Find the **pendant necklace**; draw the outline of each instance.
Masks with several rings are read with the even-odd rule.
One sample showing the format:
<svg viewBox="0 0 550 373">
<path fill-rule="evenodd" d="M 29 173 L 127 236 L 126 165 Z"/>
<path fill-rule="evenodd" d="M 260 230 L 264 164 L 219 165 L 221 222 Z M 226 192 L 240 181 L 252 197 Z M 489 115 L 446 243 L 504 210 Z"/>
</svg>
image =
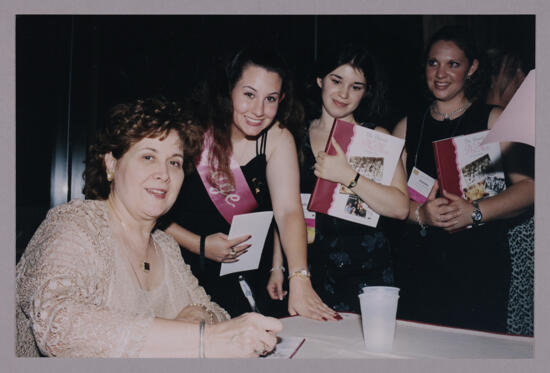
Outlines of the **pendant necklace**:
<svg viewBox="0 0 550 373">
<path fill-rule="evenodd" d="M 150 245 L 149 242 L 145 250 L 145 254 L 142 260 L 140 260 L 140 268 L 142 272 L 146 274 L 150 273 L 151 269 L 152 269 L 151 262 L 147 260 Z M 126 231 L 126 226 L 123 222 L 111 204 L 109 200 L 106 201 L 109 207 L 118 220 L 124 231 Z M 153 249 L 157 254 L 157 249 L 155 240 L 150 237 L 153 242 Z M 127 239 L 123 236 L 122 238 L 124 242 L 124 246 L 133 246 L 126 243 Z M 133 270 L 134 268 L 131 260 L 129 260 Z"/>
</svg>

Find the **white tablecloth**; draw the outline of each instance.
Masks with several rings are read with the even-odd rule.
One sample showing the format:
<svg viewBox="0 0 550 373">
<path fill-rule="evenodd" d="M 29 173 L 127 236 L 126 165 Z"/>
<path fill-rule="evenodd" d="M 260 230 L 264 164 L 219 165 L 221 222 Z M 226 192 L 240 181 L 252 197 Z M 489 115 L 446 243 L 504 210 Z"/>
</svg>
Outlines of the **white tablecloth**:
<svg viewBox="0 0 550 373">
<path fill-rule="evenodd" d="M 397 320 L 396 331 L 392 353 L 370 353 L 365 350 L 362 332 L 361 321 L 359 315 L 348 313 L 343 313 L 344 320 L 338 321 L 317 321 L 299 317 L 290 317 L 281 319 L 285 328 L 280 334 L 281 338 L 290 337 L 305 337 L 305 342 L 292 358 L 378 358 L 382 357 L 395 358 L 532 358 L 534 340 L 530 337 L 521 337 L 482 332 Z"/>
</svg>

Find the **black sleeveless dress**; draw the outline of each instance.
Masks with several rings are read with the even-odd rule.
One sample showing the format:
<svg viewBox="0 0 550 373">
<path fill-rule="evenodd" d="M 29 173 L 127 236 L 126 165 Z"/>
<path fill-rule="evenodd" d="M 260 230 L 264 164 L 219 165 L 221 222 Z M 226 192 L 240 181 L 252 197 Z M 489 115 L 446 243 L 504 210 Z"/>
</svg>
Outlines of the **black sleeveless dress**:
<svg viewBox="0 0 550 373">
<path fill-rule="evenodd" d="M 393 286 L 394 280 L 389 243 L 383 230 L 385 218 L 381 217 L 377 228 L 373 228 L 320 213 L 316 213 L 315 232 L 315 241 L 308 245 L 308 260 L 312 284 L 316 292 L 327 305 L 337 311 L 348 311 L 360 313 L 360 306 L 358 296 L 363 287 L 379 285 L 384 286 Z M 313 172 L 315 160 L 308 134 L 302 147 L 303 160 L 300 173 L 301 185 L 301 193 L 312 193 L 317 178 Z M 365 127 L 374 128 L 374 124 L 366 124 Z"/>
<path fill-rule="evenodd" d="M 200 270 L 200 256 L 182 247 L 181 252 L 185 262 L 190 265 L 192 271 L 213 301 L 219 304 L 233 317 L 252 310 L 248 301 L 242 292 L 238 279 L 239 275 L 243 275 L 252 290 L 257 306 L 262 313 L 272 315 L 280 313 L 284 306 L 269 299 L 266 288 L 272 261 L 273 249 L 272 229 L 269 230 L 258 270 L 228 274 L 220 277 L 220 271 L 221 263 L 204 258 L 204 269 Z M 170 220 L 199 235 L 208 235 L 220 232 L 229 234 L 230 225 L 222 216 L 212 202 L 201 180 L 199 175 L 196 171 L 185 177 L 179 196 L 170 214 Z M 254 196 L 259 206 L 255 211 L 266 211 L 272 209 L 266 177 L 266 160 L 265 151 L 267 136 L 267 130 L 256 141 L 256 156 L 245 165 L 241 169 Z"/>
<path fill-rule="evenodd" d="M 506 221 L 494 221 L 475 228 L 467 229 L 451 234 L 441 229 L 430 227 L 426 238 L 420 237 L 418 225 L 404 223 L 396 233 L 399 237 L 395 259 L 396 265 L 396 281 L 401 290 L 397 317 L 466 328 L 502 332 L 506 332 L 506 315 L 510 276 L 510 258 L 506 235 Z M 409 176 L 416 160 L 416 167 L 436 179 L 437 174 L 432 145 L 432 141 L 486 130 L 490 112 L 493 107 L 480 102 L 474 102 L 462 116 L 453 120 L 437 121 L 430 114 L 428 109 L 410 114 L 407 118 L 406 148 L 407 154 L 407 172 Z"/>
</svg>

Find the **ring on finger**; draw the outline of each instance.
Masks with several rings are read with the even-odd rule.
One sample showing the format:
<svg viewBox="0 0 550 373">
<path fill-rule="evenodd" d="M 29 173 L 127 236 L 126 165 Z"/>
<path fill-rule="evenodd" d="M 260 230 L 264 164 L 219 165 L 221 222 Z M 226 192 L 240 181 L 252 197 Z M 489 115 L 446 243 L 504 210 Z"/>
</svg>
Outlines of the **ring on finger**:
<svg viewBox="0 0 550 373">
<path fill-rule="evenodd" d="M 234 257 L 236 253 L 236 252 L 234 248 L 231 248 L 231 253 Z"/>
<path fill-rule="evenodd" d="M 439 222 L 441 222 L 441 218 L 438 214 L 438 216 L 436 220 Z"/>
</svg>

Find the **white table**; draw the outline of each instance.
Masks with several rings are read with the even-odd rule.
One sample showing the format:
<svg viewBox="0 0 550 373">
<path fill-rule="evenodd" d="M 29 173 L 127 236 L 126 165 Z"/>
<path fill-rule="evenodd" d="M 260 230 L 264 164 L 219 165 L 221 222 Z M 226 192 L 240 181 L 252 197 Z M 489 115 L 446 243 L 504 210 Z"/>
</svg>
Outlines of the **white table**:
<svg viewBox="0 0 550 373">
<path fill-rule="evenodd" d="M 328 358 L 332 359 L 345 358 L 503 358 L 533 358 L 534 338 L 513 336 L 432 325 L 407 321 L 397 320 L 396 331 L 392 353 L 370 353 L 365 350 L 362 332 L 361 321 L 359 315 L 350 313 L 342 313 L 344 320 L 322 322 L 299 317 L 290 317 L 281 319 L 285 329 L 280 333 L 281 338 L 290 337 L 305 337 L 305 342 L 292 358 Z"/>
</svg>

